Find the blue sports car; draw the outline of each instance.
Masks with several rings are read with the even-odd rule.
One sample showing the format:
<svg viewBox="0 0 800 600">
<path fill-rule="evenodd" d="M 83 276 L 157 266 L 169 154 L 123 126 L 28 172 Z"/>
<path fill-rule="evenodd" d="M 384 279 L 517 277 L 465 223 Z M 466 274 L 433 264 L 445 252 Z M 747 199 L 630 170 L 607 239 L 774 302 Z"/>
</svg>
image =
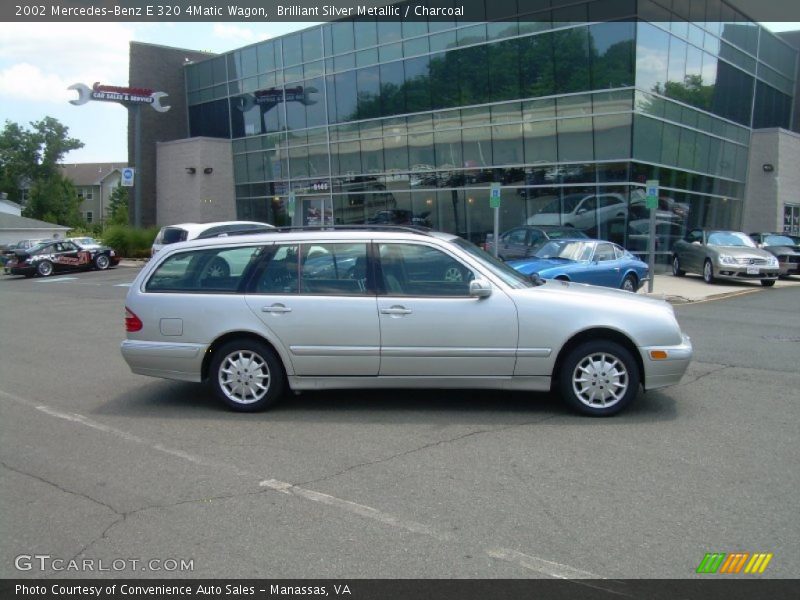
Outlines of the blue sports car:
<svg viewBox="0 0 800 600">
<path fill-rule="evenodd" d="M 526 275 L 537 275 L 544 279 L 556 279 L 623 289 L 627 291 L 636 292 L 649 277 L 648 265 L 618 245 L 605 241 L 578 239 L 562 239 L 551 241 L 542 246 L 532 257 L 520 260 L 508 261 L 508 265 Z"/>
</svg>

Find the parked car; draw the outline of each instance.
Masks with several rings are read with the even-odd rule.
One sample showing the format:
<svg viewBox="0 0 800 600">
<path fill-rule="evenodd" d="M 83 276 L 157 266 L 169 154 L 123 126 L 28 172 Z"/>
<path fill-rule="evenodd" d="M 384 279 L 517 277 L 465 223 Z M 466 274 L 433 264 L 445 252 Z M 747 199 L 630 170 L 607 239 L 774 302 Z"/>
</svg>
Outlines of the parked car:
<svg viewBox="0 0 800 600">
<path fill-rule="evenodd" d="M 649 266 L 618 245 L 606 241 L 575 239 L 550 240 L 538 250 L 530 258 L 508 262 L 509 266 L 528 276 L 567 281 L 617 288 L 635 293 L 649 277 Z"/>
<path fill-rule="evenodd" d="M 704 280 L 710 284 L 718 278 L 760 280 L 762 285 L 766 287 L 774 286 L 779 274 L 779 264 L 777 258 L 768 252 L 758 248 L 751 238 L 744 233 L 735 231 L 707 229 L 693 229 L 683 239 L 676 242 L 673 249 L 672 266 L 673 276 L 683 276 L 688 272 L 702 274 Z"/>
<path fill-rule="evenodd" d="M 655 252 L 670 252 L 676 241 L 682 238 L 684 233 L 684 229 L 682 224 L 670 221 L 656 221 Z M 650 249 L 648 245 L 649 239 L 649 219 L 638 219 L 629 221 L 626 247 L 630 250 L 640 252 L 646 252 Z"/>
<path fill-rule="evenodd" d="M 8 265 L 9 272 L 13 275 L 22 275 L 29 277 L 36 275 L 45 277 L 54 273 L 82 269 L 91 269 L 104 270 L 117 265 L 120 259 L 114 250 L 108 247 L 102 246 L 95 248 L 83 249 L 73 242 L 65 240 L 61 241 L 55 240 L 49 242 L 45 242 L 27 250 L 17 250 Z"/>
<path fill-rule="evenodd" d="M 773 255 L 777 258 L 781 277 L 786 277 L 800 274 L 800 244 L 790 236 L 780 233 L 751 233 L 750 236 L 759 248 L 765 250 Z"/>
<path fill-rule="evenodd" d="M 156 237 L 151 248 L 151 256 L 167 245 L 178 242 L 201 238 L 217 237 L 237 233 L 255 233 L 267 231 L 275 227 L 267 223 L 248 221 L 224 221 L 226 222 L 196 223 L 186 223 L 162 227 Z"/>
<path fill-rule="evenodd" d="M 527 225 L 561 225 L 578 229 L 591 231 L 607 222 L 615 219 L 624 218 L 627 212 L 627 207 L 624 197 L 620 194 L 613 193 L 601 194 L 587 194 L 578 193 L 565 195 L 562 199 L 555 199 L 527 220 Z"/>
<path fill-rule="evenodd" d="M 197 240 L 173 244 L 159 252 L 138 274 L 127 294 L 125 320 L 127 336 L 120 349 L 132 372 L 155 377 L 209 383 L 217 396 L 233 410 L 255 411 L 275 403 L 286 390 L 349 388 L 489 388 L 544 391 L 556 388 L 571 407 L 590 416 L 614 415 L 634 400 L 640 387 L 650 390 L 678 383 L 693 355 L 691 343 L 681 331 L 670 306 L 661 300 L 562 282 L 532 280 L 465 240 L 450 234 L 399 227 L 324 230 L 292 229 L 250 236 Z M 217 259 L 229 263 L 228 276 L 210 277 L 207 268 Z"/>
<path fill-rule="evenodd" d="M 13 258 L 16 250 L 25 250 L 33 247 L 43 242 L 45 240 L 35 239 L 26 239 L 5 246 L 0 253 L 0 260 L 2 263 L 6 274 L 10 272 L 8 266 L 9 261 Z"/>
<path fill-rule="evenodd" d="M 552 239 L 575 238 L 588 238 L 587 234 L 573 228 L 556 226 L 522 226 L 508 230 L 500 235 L 497 256 L 503 260 L 510 260 L 528 257 L 534 254 L 543 244 Z M 494 245 L 493 234 L 488 234 L 485 248 L 487 252 L 494 255 Z"/>
</svg>

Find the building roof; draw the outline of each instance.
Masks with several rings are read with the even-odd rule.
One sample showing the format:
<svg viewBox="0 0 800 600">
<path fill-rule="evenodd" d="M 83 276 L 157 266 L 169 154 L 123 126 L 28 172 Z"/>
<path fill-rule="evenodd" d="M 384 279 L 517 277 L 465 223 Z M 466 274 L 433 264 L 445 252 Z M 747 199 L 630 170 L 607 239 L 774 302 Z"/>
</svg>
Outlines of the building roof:
<svg viewBox="0 0 800 600">
<path fill-rule="evenodd" d="M 29 218 L 14 215 L 6 213 L 0 213 L 0 230 L 14 229 L 15 230 L 62 230 L 66 231 L 71 228 L 60 225 Z"/>
<path fill-rule="evenodd" d="M 85 186 L 100 185 L 107 176 L 115 171 L 119 170 L 128 166 L 127 163 L 75 163 L 59 165 L 62 169 L 64 176 L 71 180 L 75 186 Z"/>
</svg>

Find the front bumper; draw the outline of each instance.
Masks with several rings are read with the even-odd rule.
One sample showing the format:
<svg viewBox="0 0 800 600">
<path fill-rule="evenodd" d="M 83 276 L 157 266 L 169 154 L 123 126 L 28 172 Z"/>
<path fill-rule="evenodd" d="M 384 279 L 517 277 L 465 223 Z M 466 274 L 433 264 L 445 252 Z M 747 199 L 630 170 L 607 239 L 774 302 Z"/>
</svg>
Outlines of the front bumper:
<svg viewBox="0 0 800 600">
<path fill-rule="evenodd" d="M 779 266 L 763 266 L 759 265 L 754 267 L 746 265 L 736 265 L 718 264 L 715 268 L 715 276 L 720 278 L 733 279 L 755 280 L 770 279 L 777 279 L 780 273 Z M 752 269 L 755 272 L 748 272 L 748 268 Z"/>
<path fill-rule="evenodd" d="M 674 346 L 652 346 L 639 348 L 644 368 L 644 380 L 643 385 L 646 390 L 650 390 L 665 387 L 676 384 L 681 380 L 691 361 L 693 350 L 690 338 L 683 333 L 681 344 Z"/>
</svg>

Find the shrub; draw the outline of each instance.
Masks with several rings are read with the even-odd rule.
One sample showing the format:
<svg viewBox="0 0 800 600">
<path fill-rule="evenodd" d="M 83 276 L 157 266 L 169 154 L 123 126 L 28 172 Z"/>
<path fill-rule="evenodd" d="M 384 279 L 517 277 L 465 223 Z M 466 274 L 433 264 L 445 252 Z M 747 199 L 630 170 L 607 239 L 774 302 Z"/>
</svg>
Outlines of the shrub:
<svg viewBox="0 0 800 600">
<path fill-rule="evenodd" d="M 122 225 L 112 225 L 106 229 L 103 238 L 103 243 L 115 249 L 119 255 L 129 258 L 146 258 L 150 256 L 150 250 L 153 242 L 158 232 L 158 228 L 139 229 Z"/>
</svg>

